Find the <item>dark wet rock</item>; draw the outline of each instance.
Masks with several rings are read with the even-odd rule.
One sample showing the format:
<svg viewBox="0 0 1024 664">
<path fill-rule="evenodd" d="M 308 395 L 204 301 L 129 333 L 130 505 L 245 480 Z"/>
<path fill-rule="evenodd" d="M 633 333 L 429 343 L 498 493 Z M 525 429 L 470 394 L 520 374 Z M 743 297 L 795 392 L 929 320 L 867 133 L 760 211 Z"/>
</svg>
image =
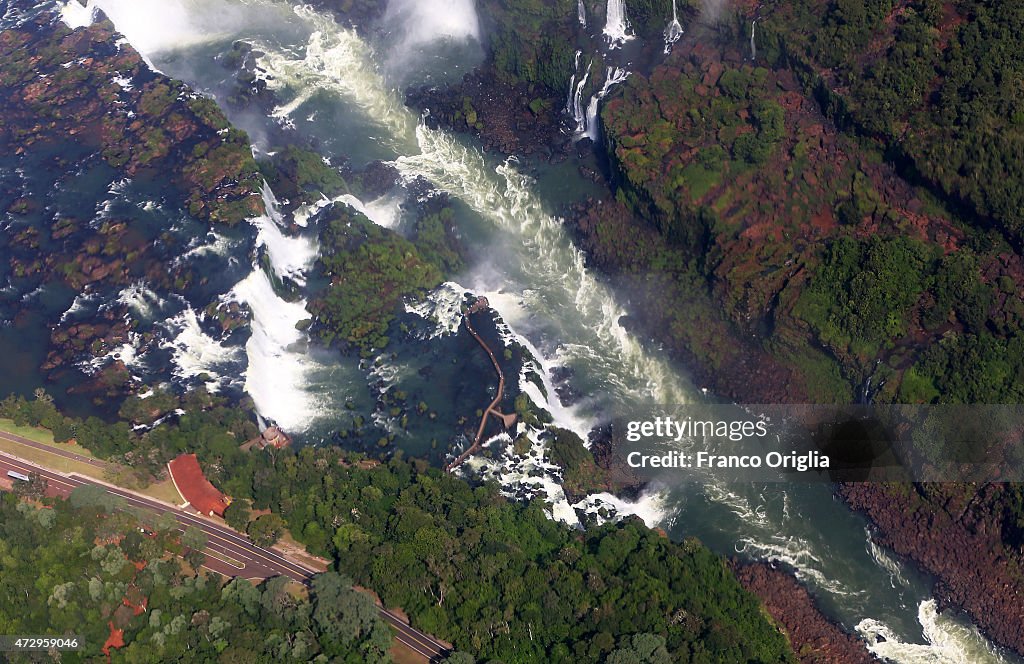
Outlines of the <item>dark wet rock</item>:
<svg viewBox="0 0 1024 664">
<path fill-rule="evenodd" d="M 790 573 L 766 563 L 744 564 L 733 563 L 733 570 L 744 588 L 759 598 L 771 616 L 787 635 L 799 661 L 803 664 L 874 664 L 881 661 L 868 651 L 863 641 L 847 632 L 824 616 L 817 608 L 813 597 Z"/>
<path fill-rule="evenodd" d="M 840 496 L 853 508 L 864 513 L 877 527 L 876 540 L 936 577 L 935 594 L 942 608 L 962 608 L 988 637 L 1000 644 L 1024 655 L 1024 583 L 1019 572 L 1021 560 L 1018 552 L 1007 548 L 1002 539 L 1000 505 L 1008 485 L 846 483 L 839 487 Z"/>
<path fill-rule="evenodd" d="M 368 164 L 357 176 L 363 196 L 368 200 L 379 198 L 393 189 L 399 183 L 399 173 L 396 167 L 391 164 L 380 161 L 375 161 Z"/>
<path fill-rule="evenodd" d="M 478 137 L 485 149 L 507 155 L 530 156 L 550 162 L 556 154 L 565 155 L 572 143 L 561 126 L 559 113 L 554 110 L 561 102 L 542 86 L 524 83 L 512 84 L 503 82 L 489 69 L 483 68 L 466 75 L 463 81 L 442 86 L 427 86 L 406 91 L 406 104 L 425 112 L 427 125 L 455 131 L 468 132 Z"/>
</svg>

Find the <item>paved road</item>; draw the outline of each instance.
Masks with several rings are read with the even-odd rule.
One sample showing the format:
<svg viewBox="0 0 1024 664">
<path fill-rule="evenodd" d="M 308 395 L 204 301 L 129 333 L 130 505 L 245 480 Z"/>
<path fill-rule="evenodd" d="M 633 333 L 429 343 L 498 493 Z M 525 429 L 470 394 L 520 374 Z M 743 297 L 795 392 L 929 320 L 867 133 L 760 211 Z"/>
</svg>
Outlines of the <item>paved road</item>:
<svg viewBox="0 0 1024 664">
<path fill-rule="evenodd" d="M 207 537 L 206 562 L 204 566 L 226 576 L 260 580 L 275 576 L 285 576 L 307 585 L 317 572 L 291 560 L 277 550 L 258 547 L 245 537 L 227 527 L 184 511 L 179 508 L 80 476 L 58 474 L 13 457 L 0 453 L 0 475 L 6 478 L 8 470 L 26 474 L 36 472 L 48 481 L 48 494 L 67 498 L 77 486 L 94 485 L 124 499 L 129 506 L 158 514 L 172 513 L 183 529 L 192 526 L 203 531 Z M 379 607 L 379 614 L 396 632 L 396 640 L 432 662 L 440 662 L 449 652 L 445 646 L 429 636 L 411 627 L 389 611 Z"/>
</svg>

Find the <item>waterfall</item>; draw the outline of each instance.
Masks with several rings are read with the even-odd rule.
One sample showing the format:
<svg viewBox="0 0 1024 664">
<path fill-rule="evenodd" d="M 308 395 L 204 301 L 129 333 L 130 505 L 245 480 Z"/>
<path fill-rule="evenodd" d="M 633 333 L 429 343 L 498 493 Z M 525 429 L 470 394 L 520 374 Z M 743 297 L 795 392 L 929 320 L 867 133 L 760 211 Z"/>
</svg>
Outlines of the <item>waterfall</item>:
<svg viewBox="0 0 1024 664">
<path fill-rule="evenodd" d="M 565 109 L 565 113 L 572 115 L 573 113 L 575 88 L 576 84 L 576 77 L 579 67 L 579 63 L 582 52 L 581 50 L 577 50 L 575 54 L 573 73 L 571 77 L 570 82 Z"/>
<path fill-rule="evenodd" d="M 570 87 L 570 96 L 568 101 L 567 112 L 572 115 L 575 123 L 575 127 L 574 131 L 577 136 L 581 136 L 586 131 L 586 116 L 583 108 L 582 99 L 582 95 L 589 78 L 589 74 L 593 64 L 592 59 L 578 82 L 574 73 Z M 577 51 L 576 60 L 577 71 L 578 68 L 581 51 Z"/>
<path fill-rule="evenodd" d="M 672 45 L 679 41 L 683 33 L 682 27 L 678 20 L 677 7 L 676 0 L 673 0 L 672 5 L 673 15 L 670 23 L 664 31 L 665 47 L 664 51 L 666 55 L 671 52 Z"/>
<path fill-rule="evenodd" d="M 618 67 L 608 67 L 606 71 L 606 77 L 601 89 L 597 94 L 592 97 L 588 105 L 586 116 L 585 133 L 592 141 L 597 142 L 600 136 L 600 124 L 598 115 L 599 103 L 611 90 L 614 86 L 626 80 L 630 73 L 629 71 Z"/>
<path fill-rule="evenodd" d="M 578 20 L 581 26 L 585 28 L 587 24 L 586 19 L 586 10 L 584 5 L 583 0 L 578 0 Z"/>
<path fill-rule="evenodd" d="M 755 40 L 755 34 L 757 19 L 754 19 L 751 24 L 750 41 L 750 54 L 751 60 L 755 60 L 757 56 L 757 52 Z"/>
<path fill-rule="evenodd" d="M 310 387 L 312 373 L 322 367 L 307 353 L 305 334 L 296 327 L 299 322 L 310 317 L 305 300 L 287 301 L 276 292 L 272 278 L 287 279 L 302 285 L 319 252 L 318 244 L 312 237 L 286 235 L 283 231 L 285 224 L 276 197 L 265 182 L 262 193 L 267 213 L 249 221 L 258 230 L 256 244 L 266 255 L 272 275 L 264 269 L 259 258 L 254 261 L 252 272 L 234 287 L 224 300 L 244 303 L 252 313 L 251 335 L 245 346 L 247 361 L 244 389 L 251 396 L 260 416 L 269 419 L 290 432 L 299 433 L 308 429 L 311 423 L 331 410 L 327 400 Z"/>
<path fill-rule="evenodd" d="M 606 16 L 606 23 L 603 33 L 608 39 L 610 48 L 616 48 L 634 37 L 629 32 L 630 27 L 626 11 L 624 0 L 608 0 Z"/>
<path fill-rule="evenodd" d="M 295 35 L 262 36 L 261 63 L 275 65 L 271 85 L 292 111 L 295 95 L 331 93 L 343 99 L 381 128 L 380 141 L 396 148 L 396 167 L 409 179 L 424 177 L 466 204 L 466 208 L 495 230 L 503 252 L 482 250 L 486 261 L 522 261 L 519 266 L 485 266 L 469 286 L 485 295 L 511 328 L 535 331 L 542 342 L 534 355 L 548 363 L 570 366 L 602 382 L 586 390 L 620 405 L 685 403 L 692 392 L 679 384 L 671 365 L 649 351 L 619 322 L 624 313 L 602 280 L 594 278 L 583 255 L 567 238 L 564 224 L 547 211 L 532 182 L 509 161 L 499 164 L 448 134 L 418 124 L 377 72 L 372 51 L 354 32 L 337 27 L 331 17 L 278 0 L 232 0 L 247 16 L 260 8 L 279 17 L 277 22 L 311 41 L 297 44 Z M 864 522 L 831 505 L 829 490 L 810 492 L 738 487 L 727 495 L 712 482 L 702 495 L 686 495 L 668 505 L 690 532 L 703 530 L 745 545 L 756 558 L 787 562 L 834 606 L 845 624 L 853 625 L 874 651 L 901 664 L 928 662 L 988 662 L 987 644 L 975 628 L 938 612 L 924 585 L 893 595 L 886 567 L 867 553 L 847 550 L 841 541 Z M 349 389 L 340 388 L 335 377 L 314 382 L 322 368 L 304 350 L 305 338 L 290 322 L 307 316 L 297 302 L 288 303 L 275 293 L 260 260 L 234 294 L 249 303 L 254 317 L 246 385 L 262 414 L 289 428 L 288 421 L 307 425 L 306 417 L 331 421 L 332 413 L 319 407 L 366 387 L 360 374 Z M 225 0 L 93 0 L 93 4 L 146 8 L 138 43 L 179 40 L 168 27 L 183 6 L 203 14 L 188 29 L 231 27 L 231 37 L 252 37 L 238 26 L 238 18 L 210 11 Z M 193 375 L 222 376 L 221 382 L 237 382 L 240 376 L 230 348 L 203 332 L 200 315 L 186 310 L 176 328 L 181 369 Z M 290 234 L 279 238 L 270 213 L 262 222 L 265 247 L 280 273 L 302 278 L 302 248 Z M 182 50 L 164 64 L 181 79 L 199 75 L 209 57 L 208 50 Z M 888 623 L 918 608 L 917 621 L 900 630 L 866 616 L 865 592 Z M 595 133 L 600 98 L 616 83 L 613 69 L 587 109 Z M 617 509 L 651 514 L 651 521 L 664 521 L 657 506 L 643 499 L 634 505 L 613 505 Z M 444 305 L 450 330 L 456 330 L 462 289 Z M 543 380 L 558 424 L 581 430 L 557 411 L 550 380 Z M 549 477 L 524 472 L 522 487 L 548 483 Z M 330 122 L 319 127 L 325 133 L 335 128 Z M 542 408 L 542 395 L 530 393 Z M 482 273 L 496 270 L 496 279 Z"/>
</svg>

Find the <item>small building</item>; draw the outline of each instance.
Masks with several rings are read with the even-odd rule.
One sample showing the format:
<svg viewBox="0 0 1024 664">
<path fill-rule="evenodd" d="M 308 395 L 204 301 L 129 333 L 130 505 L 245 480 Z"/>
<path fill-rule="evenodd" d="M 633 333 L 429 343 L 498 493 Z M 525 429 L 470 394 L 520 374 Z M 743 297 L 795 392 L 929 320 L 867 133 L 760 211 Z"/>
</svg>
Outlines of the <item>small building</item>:
<svg viewBox="0 0 1024 664">
<path fill-rule="evenodd" d="M 170 475 L 175 487 L 184 500 L 200 513 L 210 516 L 216 515 L 222 517 L 231 500 L 210 483 L 203 473 L 195 454 L 181 454 L 168 464 Z"/>
<path fill-rule="evenodd" d="M 247 451 L 254 449 L 281 449 L 288 447 L 292 444 L 292 439 L 284 432 L 275 426 L 271 426 L 266 429 L 257 437 L 241 445 L 240 449 Z"/>
</svg>

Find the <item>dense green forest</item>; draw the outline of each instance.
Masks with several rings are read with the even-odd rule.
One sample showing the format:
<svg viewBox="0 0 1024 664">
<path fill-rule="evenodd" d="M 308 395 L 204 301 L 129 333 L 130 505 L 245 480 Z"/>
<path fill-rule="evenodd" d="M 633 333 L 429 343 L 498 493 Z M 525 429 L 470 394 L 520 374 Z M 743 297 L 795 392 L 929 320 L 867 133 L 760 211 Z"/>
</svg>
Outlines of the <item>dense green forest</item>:
<svg viewBox="0 0 1024 664">
<path fill-rule="evenodd" d="M 584 242 L 593 260 L 626 275 L 654 293 L 639 315 L 664 342 L 689 354 L 717 375 L 730 365 L 723 329 L 772 363 L 786 384 L 767 393 L 817 401 L 850 401 L 871 382 L 879 401 L 1015 403 L 1022 398 L 1024 300 L 1020 296 L 1024 270 L 1018 254 L 1016 190 L 1024 152 L 1015 143 L 1021 114 L 1015 88 L 991 83 L 1018 79 L 1017 49 L 1009 48 L 1018 10 L 995 14 L 988 3 L 962 2 L 953 6 L 930 2 L 808 2 L 767 4 L 758 23 L 758 62 L 746 60 L 749 16 L 718 26 L 718 49 L 675 53 L 648 75 L 632 75 L 602 110 L 619 203 L 657 228 L 661 243 L 614 218 L 616 206 L 588 212 Z M 978 44 L 1007 44 L 989 58 Z M 664 297 L 692 306 L 657 307 Z M 696 327 L 689 322 L 695 315 L 711 320 Z"/>
<path fill-rule="evenodd" d="M 880 137 L 899 159 L 905 159 L 917 174 L 947 197 L 966 206 L 974 215 L 1003 229 L 1019 248 L 1024 231 L 1024 190 L 1019 186 L 1024 177 L 1024 95 L 1014 83 L 1024 72 L 1024 55 L 1018 45 L 1024 22 L 1024 7 L 995 0 L 959 0 L 951 5 L 934 0 L 917 0 L 897 13 L 894 0 L 874 0 L 870 2 L 831 2 L 820 24 L 804 27 L 811 43 L 799 52 L 800 38 L 794 35 L 795 52 L 834 68 L 836 79 L 829 88 L 846 88 L 848 92 L 835 94 L 837 119 Z M 814 3 L 791 3 L 795 12 L 807 4 L 806 17 L 812 17 Z M 779 22 L 772 27 L 789 39 L 792 28 Z"/>
<path fill-rule="evenodd" d="M 244 578 L 227 581 L 216 574 L 194 572 L 204 555 L 189 546 L 201 549 L 205 535 L 199 530 L 179 533 L 176 520 L 129 511 L 107 493 L 86 486 L 75 490 L 69 500 L 53 499 L 25 501 L 10 493 L 0 494 L 0 634 L 75 635 L 82 637 L 82 650 L 62 655 L 62 661 L 108 661 L 101 652 L 109 638 L 124 645 L 108 649 L 111 662 L 346 662 L 355 663 L 389 661 L 390 630 L 379 618 L 372 599 L 353 590 L 351 580 L 331 571 L 317 576 L 309 590 L 280 577 L 255 586 Z M 40 661 L 27 655 L 10 657 L 12 661 Z"/>
<path fill-rule="evenodd" d="M 0 415 L 26 425 L 45 425 L 98 453 L 138 464 L 140 473 L 160 473 L 164 460 L 185 449 L 198 453 L 212 481 L 236 499 L 228 517 L 239 526 L 250 520 L 245 510 L 270 508 L 312 552 L 334 558 L 338 572 L 374 589 L 388 606 L 401 606 L 417 626 L 489 662 L 580 662 L 666 661 L 663 651 L 675 662 L 792 662 L 786 638 L 770 623 L 757 600 L 741 588 L 723 560 L 694 540 L 676 544 L 634 520 L 581 532 L 551 521 L 542 504 L 509 502 L 493 485 L 474 486 L 419 461 L 396 456 L 382 465 L 334 448 L 249 452 L 238 449 L 253 425 L 237 411 L 211 402 L 144 434 L 114 424 L 107 428 L 62 417 L 47 399 L 0 401 Z"/>
</svg>

